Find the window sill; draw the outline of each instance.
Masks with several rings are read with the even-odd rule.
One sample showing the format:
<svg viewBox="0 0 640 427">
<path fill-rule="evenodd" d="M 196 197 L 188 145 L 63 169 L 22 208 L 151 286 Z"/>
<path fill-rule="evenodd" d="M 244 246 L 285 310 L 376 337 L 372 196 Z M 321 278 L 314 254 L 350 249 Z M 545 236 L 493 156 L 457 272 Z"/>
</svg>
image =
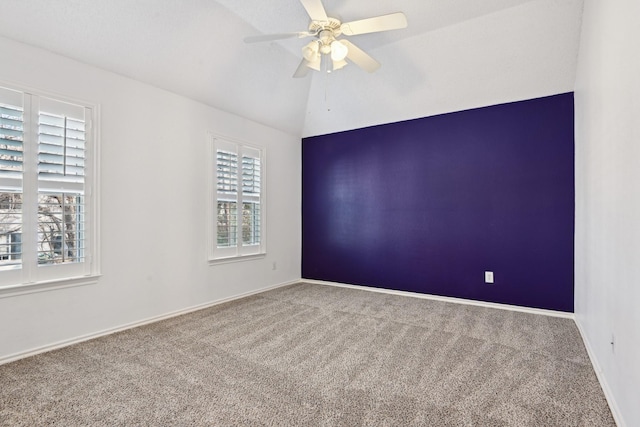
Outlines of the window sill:
<svg viewBox="0 0 640 427">
<path fill-rule="evenodd" d="M 53 280 L 49 281 L 25 284 L 12 285 L 0 287 L 0 298 L 10 297 L 34 293 L 61 289 L 80 286 L 95 284 L 98 282 L 100 275 L 89 275 L 91 276 L 86 276 Z"/>
<path fill-rule="evenodd" d="M 208 262 L 210 266 L 232 263 L 261 259 L 266 258 L 266 253 L 260 253 L 258 254 L 245 255 L 237 256 L 211 259 L 210 258 Z"/>
</svg>

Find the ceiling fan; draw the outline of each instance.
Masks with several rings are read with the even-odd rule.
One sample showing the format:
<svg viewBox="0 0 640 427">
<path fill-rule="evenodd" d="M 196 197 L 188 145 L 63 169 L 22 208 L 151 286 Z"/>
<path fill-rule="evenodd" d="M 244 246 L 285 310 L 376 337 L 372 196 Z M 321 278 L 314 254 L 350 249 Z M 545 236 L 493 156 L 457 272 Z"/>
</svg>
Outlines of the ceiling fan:
<svg viewBox="0 0 640 427">
<path fill-rule="evenodd" d="M 329 72 L 343 68 L 349 60 L 368 72 L 375 72 L 381 64 L 365 52 L 352 43 L 345 39 L 338 39 L 340 35 L 350 36 L 406 28 L 407 22 L 405 15 L 401 12 L 343 23 L 338 19 L 328 16 L 321 0 L 300 0 L 311 20 L 307 31 L 253 36 L 246 37 L 244 41 L 248 43 L 272 41 L 295 37 L 299 38 L 312 37 L 315 39 L 302 48 L 302 60 L 293 76 L 297 78 L 306 76 L 310 70 L 323 71 Z"/>
</svg>

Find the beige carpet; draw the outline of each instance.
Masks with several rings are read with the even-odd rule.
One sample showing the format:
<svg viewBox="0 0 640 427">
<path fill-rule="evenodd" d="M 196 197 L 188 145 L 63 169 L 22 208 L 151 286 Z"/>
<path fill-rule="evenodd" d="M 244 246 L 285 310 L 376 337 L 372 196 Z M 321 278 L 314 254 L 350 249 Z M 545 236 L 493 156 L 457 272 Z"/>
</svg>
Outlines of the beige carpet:
<svg viewBox="0 0 640 427">
<path fill-rule="evenodd" d="M 606 426 L 615 425 L 573 320 L 318 285 L 297 284 L 0 366 L 0 425 L 118 426 L 283 425 L 310 426 Z"/>
</svg>

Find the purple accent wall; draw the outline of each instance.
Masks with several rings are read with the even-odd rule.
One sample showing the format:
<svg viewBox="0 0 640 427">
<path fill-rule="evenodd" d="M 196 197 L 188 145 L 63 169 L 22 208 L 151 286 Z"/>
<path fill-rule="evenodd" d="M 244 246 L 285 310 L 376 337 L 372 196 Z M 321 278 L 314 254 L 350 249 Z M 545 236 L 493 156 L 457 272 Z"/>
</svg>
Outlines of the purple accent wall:
<svg viewBox="0 0 640 427">
<path fill-rule="evenodd" d="M 302 139 L 302 219 L 303 223 L 302 278 L 314 279 L 571 312 L 573 308 L 574 214 L 574 125 L 573 92 L 547 97 Z M 494 271 L 495 285 L 484 284 L 484 270 Z"/>
</svg>

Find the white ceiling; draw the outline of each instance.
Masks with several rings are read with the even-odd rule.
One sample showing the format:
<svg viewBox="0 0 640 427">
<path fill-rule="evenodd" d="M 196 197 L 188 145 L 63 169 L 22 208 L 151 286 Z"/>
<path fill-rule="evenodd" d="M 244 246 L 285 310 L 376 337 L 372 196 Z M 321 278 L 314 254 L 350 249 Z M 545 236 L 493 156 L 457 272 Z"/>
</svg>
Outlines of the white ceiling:
<svg viewBox="0 0 640 427">
<path fill-rule="evenodd" d="M 29 44 L 184 95 L 223 110 L 302 136 L 320 134 L 569 91 L 573 90 L 577 60 L 583 0 L 324 0 L 328 14 L 348 21 L 400 11 L 407 16 L 409 28 L 390 32 L 355 36 L 349 39 L 382 63 L 382 68 L 371 75 L 352 65 L 329 75 L 314 72 L 305 79 L 291 78 L 300 60 L 300 48 L 309 40 L 289 39 L 278 42 L 247 45 L 241 40 L 248 35 L 306 30 L 308 18 L 299 0 L 108 0 L 1 0 L 0 35 Z"/>
</svg>

